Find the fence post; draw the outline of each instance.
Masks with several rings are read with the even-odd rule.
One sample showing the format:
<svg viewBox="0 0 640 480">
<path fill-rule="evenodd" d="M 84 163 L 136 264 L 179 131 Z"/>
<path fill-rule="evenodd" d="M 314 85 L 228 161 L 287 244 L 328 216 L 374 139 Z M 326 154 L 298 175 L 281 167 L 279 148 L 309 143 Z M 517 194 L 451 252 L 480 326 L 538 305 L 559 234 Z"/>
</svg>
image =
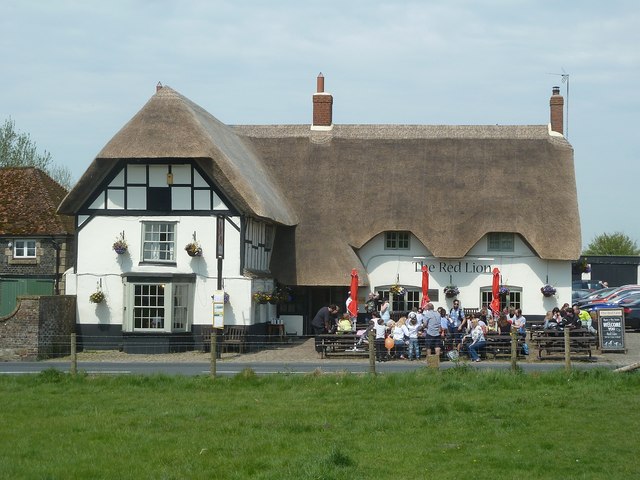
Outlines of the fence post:
<svg viewBox="0 0 640 480">
<path fill-rule="evenodd" d="M 71 362 L 70 371 L 71 375 L 75 376 L 77 373 L 77 354 L 76 333 L 71 333 L 71 339 L 70 337 L 71 346 L 70 344 L 71 350 Z"/>
<path fill-rule="evenodd" d="M 369 348 L 369 373 L 376 374 L 375 361 L 375 348 L 374 331 L 375 330 L 371 329 L 368 334 Z"/>
<path fill-rule="evenodd" d="M 212 328 L 210 339 L 210 352 L 211 356 L 210 361 L 210 374 L 211 378 L 216 378 L 217 372 L 217 362 L 216 364 L 217 356 L 217 328 Z"/>
<path fill-rule="evenodd" d="M 564 332 L 564 348 L 565 364 L 565 368 L 567 372 L 571 371 L 570 347 L 570 329 L 565 325 Z"/>
<path fill-rule="evenodd" d="M 518 344 L 517 331 L 516 327 L 512 326 L 510 331 L 511 339 L 511 370 L 515 372 L 517 369 L 517 354 Z"/>
</svg>

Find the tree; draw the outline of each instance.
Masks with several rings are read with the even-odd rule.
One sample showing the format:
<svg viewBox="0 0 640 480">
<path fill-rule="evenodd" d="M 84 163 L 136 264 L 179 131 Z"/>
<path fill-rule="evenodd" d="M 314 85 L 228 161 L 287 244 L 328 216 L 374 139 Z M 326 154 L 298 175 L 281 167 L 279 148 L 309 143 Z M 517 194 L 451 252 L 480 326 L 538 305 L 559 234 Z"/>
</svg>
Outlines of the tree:
<svg viewBox="0 0 640 480">
<path fill-rule="evenodd" d="M 640 248 L 637 247 L 636 242 L 626 235 L 620 232 L 616 232 L 612 234 L 604 233 L 596 236 L 591 242 L 583 253 L 583 255 L 622 255 L 627 256 L 640 255 Z"/>
<path fill-rule="evenodd" d="M 36 145 L 31 139 L 29 134 L 17 132 L 15 128 L 15 122 L 9 117 L 0 128 L 0 167 L 8 167 L 31 166 L 39 168 L 44 171 L 66 189 L 69 190 L 72 183 L 72 174 L 68 167 L 56 165 L 52 163 L 51 154 L 45 150 L 43 153 L 39 153 Z"/>
</svg>

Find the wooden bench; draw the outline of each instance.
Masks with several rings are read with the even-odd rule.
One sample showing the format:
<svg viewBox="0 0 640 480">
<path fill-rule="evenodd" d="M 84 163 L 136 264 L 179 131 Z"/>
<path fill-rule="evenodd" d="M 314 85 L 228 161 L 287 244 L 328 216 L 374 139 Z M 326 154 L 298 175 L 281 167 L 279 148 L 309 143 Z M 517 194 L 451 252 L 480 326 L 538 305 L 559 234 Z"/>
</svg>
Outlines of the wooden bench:
<svg viewBox="0 0 640 480">
<path fill-rule="evenodd" d="M 486 344 L 485 351 L 487 355 L 493 355 L 494 360 L 498 356 L 504 356 L 511 357 L 511 349 L 512 337 L 508 334 L 485 334 Z M 521 335 L 517 335 L 517 347 L 516 349 L 518 357 L 524 357 L 523 350 L 523 345 L 526 341 L 525 337 Z"/>
<path fill-rule="evenodd" d="M 228 350 L 229 347 L 237 347 L 239 353 L 243 353 L 245 351 L 247 342 L 247 334 L 245 326 L 225 325 L 221 341 L 221 352 L 223 353 Z"/>
<path fill-rule="evenodd" d="M 316 336 L 316 341 L 320 343 L 321 348 L 322 358 L 333 356 L 369 356 L 369 347 L 368 343 L 363 342 L 358 345 L 360 338 L 357 334 L 324 334 Z"/>
<path fill-rule="evenodd" d="M 564 356 L 565 350 L 565 344 L 564 331 L 556 330 L 531 330 L 531 342 L 538 351 L 538 358 L 542 360 L 544 351 L 548 356 L 560 354 Z M 570 341 L 569 346 L 570 350 L 569 354 L 587 354 L 591 359 L 593 349 L 597 346 L 597 336 L 591 333 L 586 329 L 581 328 L 579 329 L 570 330 Z"/>
</svg>

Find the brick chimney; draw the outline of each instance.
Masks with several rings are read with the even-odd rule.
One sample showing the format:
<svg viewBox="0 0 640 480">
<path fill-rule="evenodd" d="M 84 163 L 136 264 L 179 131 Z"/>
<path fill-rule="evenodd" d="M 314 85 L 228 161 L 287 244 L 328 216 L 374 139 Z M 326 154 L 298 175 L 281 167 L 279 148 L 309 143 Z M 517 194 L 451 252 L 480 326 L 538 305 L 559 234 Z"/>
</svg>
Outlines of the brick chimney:
<svg viewBox="0 0 640 480">
<path fill-rule="evenodd" d="M 332 127 L 332 110 L 333 98 L 331 94 L 324 92 L 324 76 L 320 72 L 317 78 L 317 91 L 313 96 L 313 119 L 312 128 L 317 127 Z"/>
<path fill-rule="evenodd" d="M 552 95 L 550 99 L 550 118 L 551 130 L 559 133 L 564 135 L 563 126 L 563 118 L 564 98 L 560 94 L 560 86 L 554 86 L 552 91 Z"/>
</svg>

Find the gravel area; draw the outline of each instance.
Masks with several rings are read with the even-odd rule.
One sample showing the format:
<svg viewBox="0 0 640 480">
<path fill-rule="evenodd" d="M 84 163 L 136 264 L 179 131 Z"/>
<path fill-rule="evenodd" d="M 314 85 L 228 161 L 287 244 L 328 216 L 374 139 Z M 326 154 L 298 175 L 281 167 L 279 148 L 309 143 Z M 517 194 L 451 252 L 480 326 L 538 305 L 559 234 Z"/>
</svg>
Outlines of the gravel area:
<svg viewBox="0 0 640 480">
<path fill-rule="evenodd" d="M 335 359 L 320 359 L 315 351 L 313 338 L 299 339 L 291 343 L 279 344 L 274 344 L 269 348 L 254 352 L 240 354 L 236 352 L 225 353 L 218 362 L 307 362 L 319 364 L 335 362 Z M 210 354 L 198 351 L 167 354 L 129 354 L 118 351 L 104 350 L 78 352 L 78 362 L 179 362 L 206 363 L 210 362 Z M 595 351 L 593 357 L 598 363 L 622 366 L 640 362 L 640 332 L 625 332 L 625 344 L 627 351 L 623 353 L 603 353 Z M 340 361 L 357 362 L 368 362 L 367 358 L 360 357 L 356 358 L 340 357 Z M 531 354 L 524 361 L 529 363 L 538 362 L 536 352 L 532 349 Z M 69 356 L 55 359 L 47 360 L 47 362 L 69 361 Z M 561 357 L 556 360 L 544 360 L 545 362 L 556 361 L 562 362 Z"/>
</svg>

